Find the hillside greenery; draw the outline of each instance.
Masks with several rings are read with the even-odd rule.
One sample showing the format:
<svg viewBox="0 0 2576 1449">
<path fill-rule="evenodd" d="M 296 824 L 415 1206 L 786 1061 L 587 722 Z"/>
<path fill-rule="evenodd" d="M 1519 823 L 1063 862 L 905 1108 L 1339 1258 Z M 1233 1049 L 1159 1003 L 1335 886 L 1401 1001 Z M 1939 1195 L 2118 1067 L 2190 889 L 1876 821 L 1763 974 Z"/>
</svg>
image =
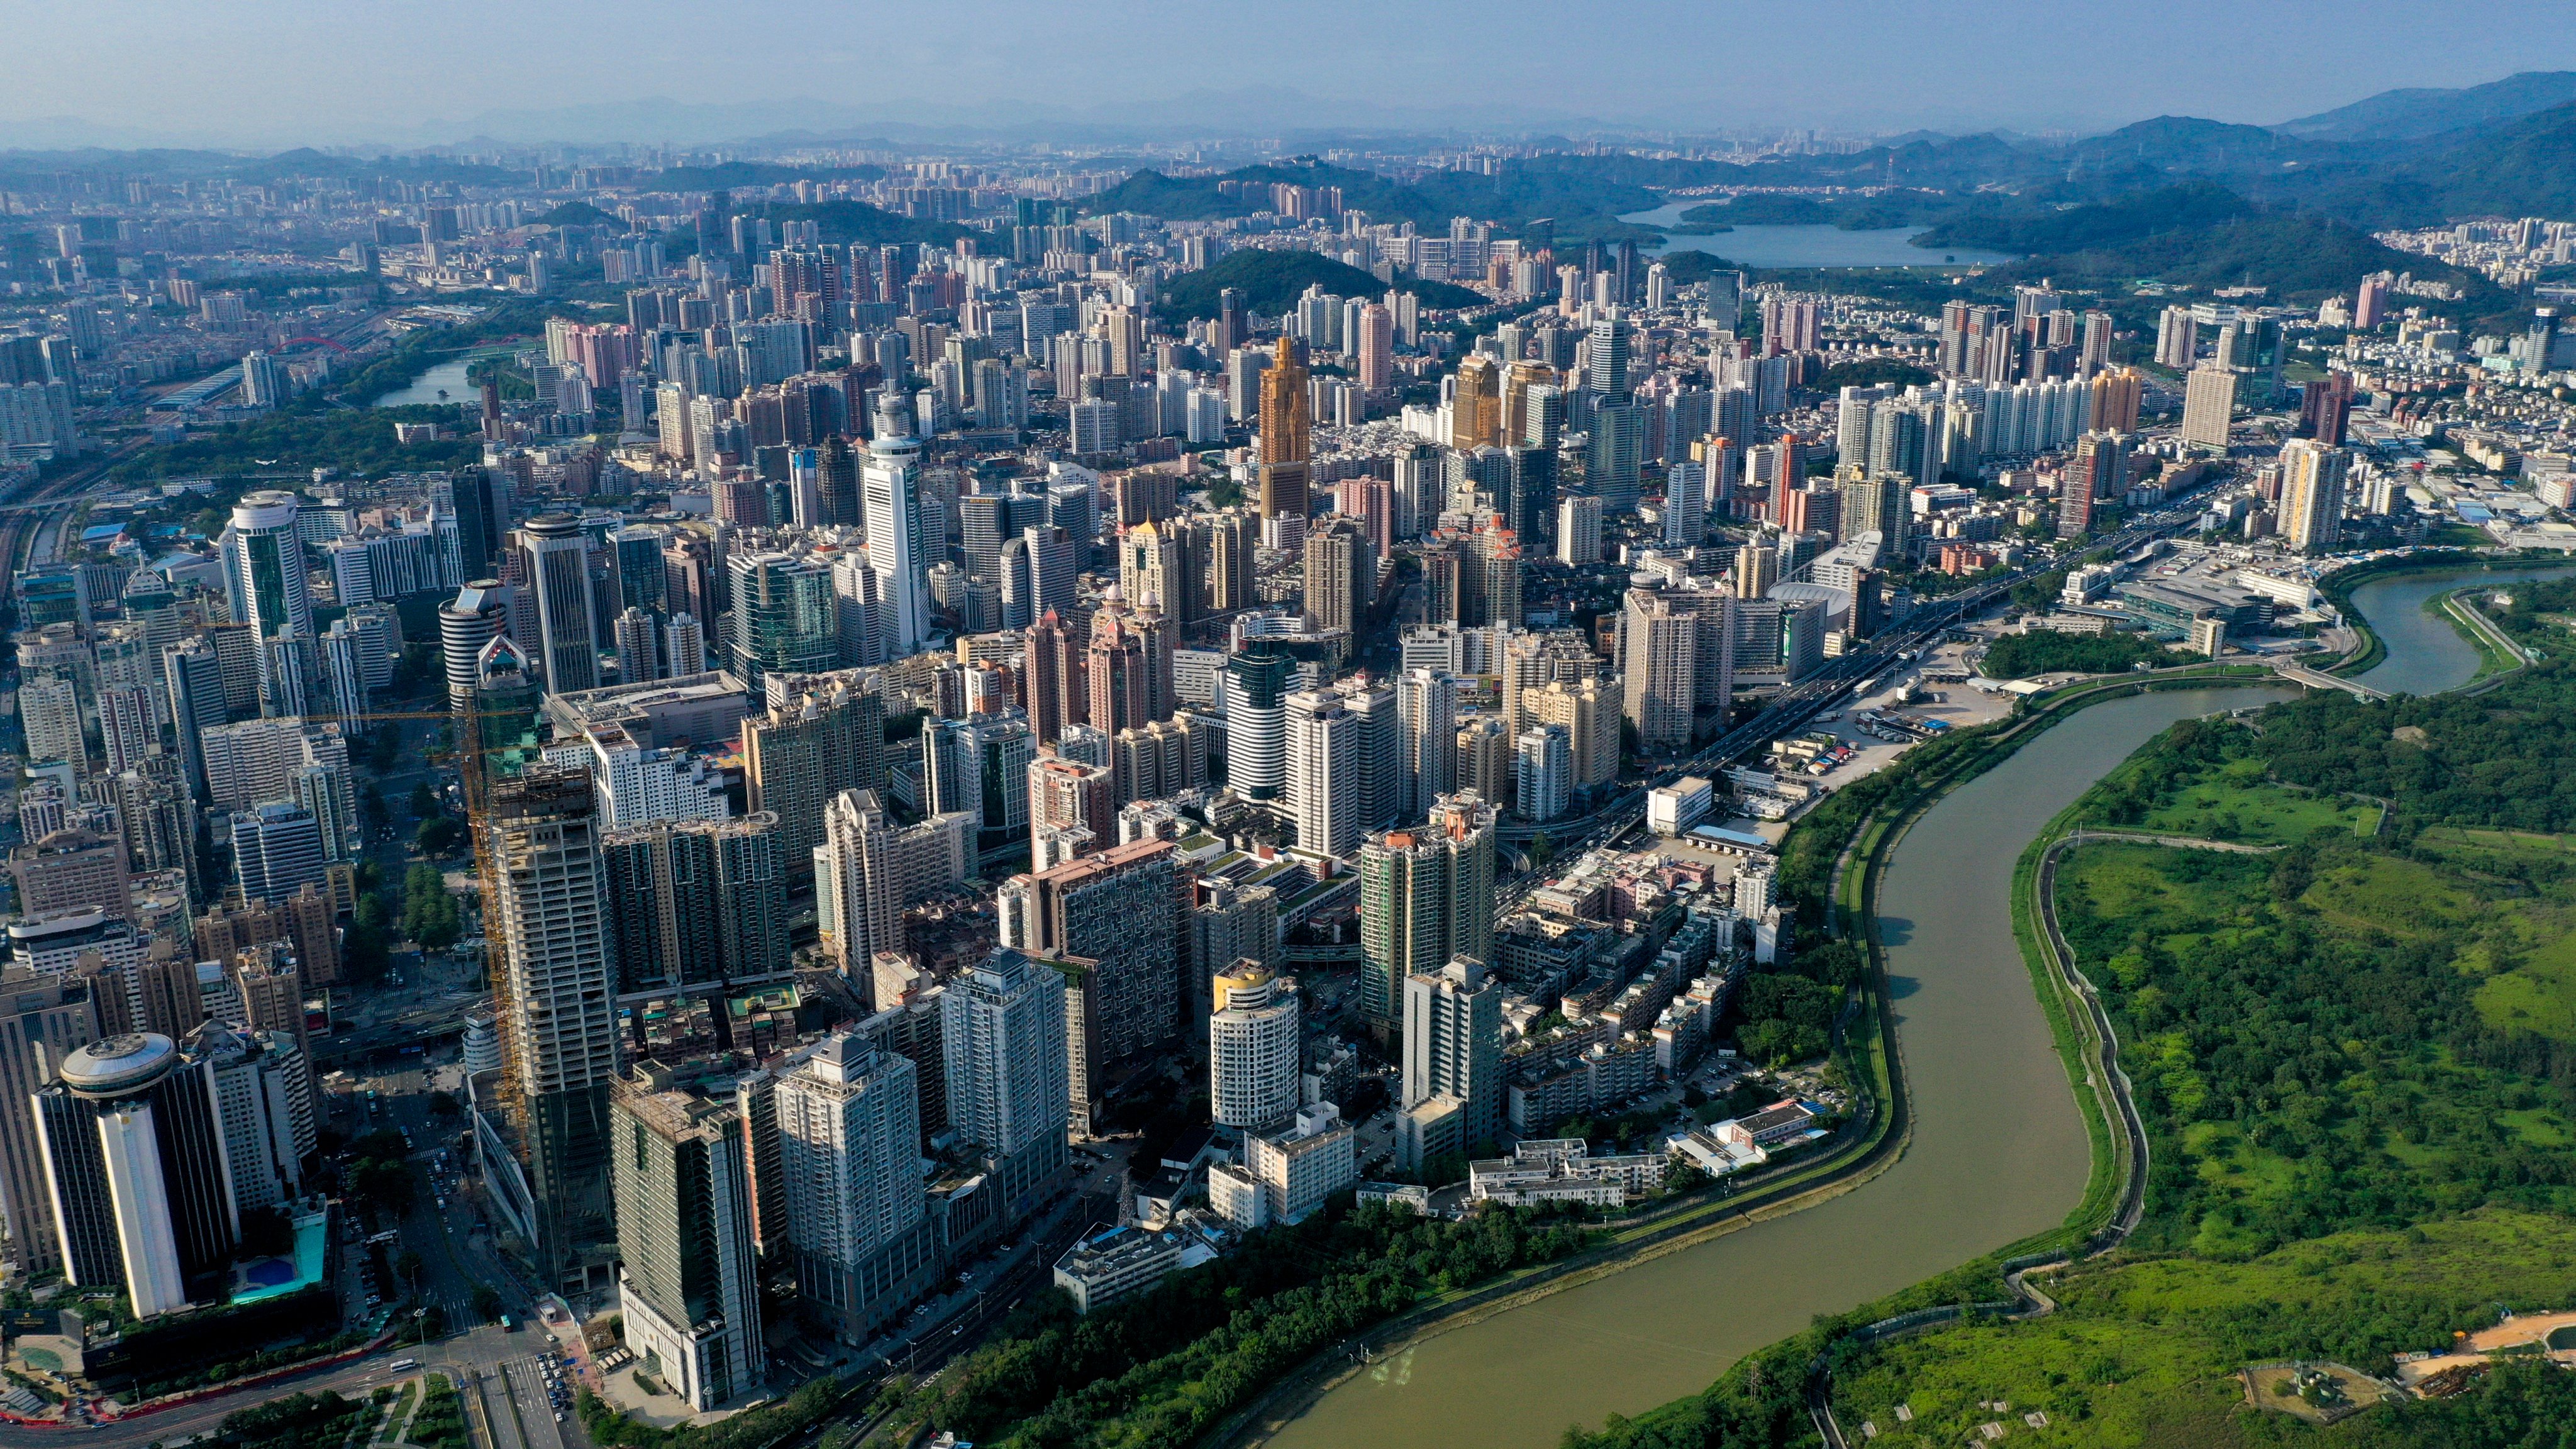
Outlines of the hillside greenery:
<svg viewBox="0 0 2576 1449">
<path fill-rule="evenodd" d="M 1314 252 L 1299 250 L 1245 250 L 1228 254 L 1209 267 L 1176 278 L 1166 292 L 1160 309 L 1168 320 L 1213 319 L 1217 314 L 1221 290 L 1240 287 L 1251 313 L 1275 316 L 1292 308 L 1308 286 L 1319 285 L 1330 295 L 1378 299 L 1391 289 L 1411 293 L 1424 308 L 1450 310 L 1488 305 L 1488 298 L 1469 289 L 1445 283 L 1424 281 L 1399 273 L 1392 287 L 1371 273 Z"/>
<path fill-rule="evenodd" d="M 1917 224 L 1934 219 L 1949 210 L 1949 198 L 1938 192 L 1897 192 L 1830 201 L 1806 195 L 1756 192 L 1737 195 L 1734 199 L 1697 205 L 1681 213 L 1678 224 L 1685 230 L 1724 230 L 1739 226 L 1830 225 L 1843 230 L 1878 230 Z"/>
<path fill-rule="evenodd" d="M 1244 216 L 1273 209 L 1266 187 L 1274 183 L 1341 188 L 1344 206 L 1383 222 L 1410 221 L 1423 230 L 1445 233 L 1452 218 L 1464 215 L 1496 222 L 1511 233 L 1542 217 L 1555 222 L 1555 235 L 1579 238 L 1622 234 L 1617 214 L 1655 209 L 1663 200 L 1649 185 L 1664 183 L 1665 170 L 1650 167 L 1641 175 L 1608 159 L 1564 154 L 1507 159 L 1498 174 L 1440 170 L 1405 183 L 1371 172 L 1298 160 L 1239 168 L 1221 176 L 1174 178 L 1152 170 L 1137 170 L 1117 186 L 1085 200 L 1092 215 L 1128 211 L 1181 221 Z M 1229 194 L 1219 188 L 1226 181 L 1249 183 L 1247 190 Z M 1623 227 L 1641 240 L 1656 235 L 1650 228 Z"/>
</svg>

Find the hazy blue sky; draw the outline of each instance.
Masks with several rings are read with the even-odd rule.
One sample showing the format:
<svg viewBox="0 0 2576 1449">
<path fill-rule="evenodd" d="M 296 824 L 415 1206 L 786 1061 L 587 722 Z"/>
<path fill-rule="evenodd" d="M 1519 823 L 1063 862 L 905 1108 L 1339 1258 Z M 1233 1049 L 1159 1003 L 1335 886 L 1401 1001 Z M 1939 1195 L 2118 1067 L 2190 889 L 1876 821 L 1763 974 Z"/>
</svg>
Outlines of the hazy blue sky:
<svg viewBox="0 0 2576 1449">
<path fill-rule="evenodd" d="M 2154 3 L 1988 0 L 1555 3 L 1356 0 L 969 0 L 944 5 L 811 0 L 456 0 L 434 5 L 375 0 L 0 0 L 0 146 L 60 143 L 63 117 L 148 139 L 262 145 L 371 139 L 406 142 L 497 134 L 610 130 L 639 141 L 708 139 L 793 122 L 1024 123 L 1063 110 L 1080 119 L 1199 128 L 1236 116 L 1242 125 L 1606 123 L 1706 128 L 1752 125 L 2105 128 L 2163 112 L 2271 123 L 2396 87 L 2470 85 L 2521 70 L 2576 68 L 2576 4 L 2507 0 L 2455 7 L 2410 0 L 2158 0 Z M 567 107 L 628 107 L 665 98 L 696 108 L 546 116 Z"/>
</svg>

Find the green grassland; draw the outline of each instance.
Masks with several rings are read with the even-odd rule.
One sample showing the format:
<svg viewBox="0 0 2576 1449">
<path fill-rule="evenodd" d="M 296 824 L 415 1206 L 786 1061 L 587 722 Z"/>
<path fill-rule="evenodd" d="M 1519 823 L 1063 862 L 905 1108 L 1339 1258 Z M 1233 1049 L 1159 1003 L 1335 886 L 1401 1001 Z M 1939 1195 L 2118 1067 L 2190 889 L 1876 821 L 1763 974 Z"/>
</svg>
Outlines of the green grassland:
<svg viewBox="0 0 2576 1449">
<path fill-rule="evenodd" d="M 2465 868 L 2427 841 L 2405 856 L 2366 850 L 2348 839 L 2257 857 L 2124 844 L 2086 845 L 2060 870 L 2058 908 L 2068 938 L 2111 1009 L 2155 1154 L 2149 1210 L 2139 1241 L 2218 1260 L 2250 1258 L 2285 1242 L 2354 1224 L 2398 1225 L 2503 1197 L 2530 1207 L 2576 1208 L 2563 1149 L 2576 1125 L 2566 1094 L 2527 1073 L 2518 1037 L 2564 1033 L 2576 1024 L 2576 954 L 2567 934 L 2576 881 L 2542 894 L 2513 877 Z M 2491 842 L 2478 853 L 2491 868 L 2499 852 Z"/>
<path fill-rule="evenodd" d="M 2256 844 L 2290 844 L 2323 829 L 2366 835 L 2375 832 L 2381 812 L 2376 804 L 2295 790 L 2267 781 L 2265 761 L 2241 758 L 2193 783 L 2178 788 L 2147 811 L 2136 827 L 2153 833 L 2186 835 Z"/>
<path fill-rule="evenodd" d="M 1877 1446 L 1957 1445 L 1988 1421 L 2006 1423 L 2008 1443 L 2101 1446 L 2223 1446 L 2283 1442 L 2301 1434 L 2287 1419 L 2247 1414 L 2235 1370 L 2249 1361 L 2302 1357 L 2333 1359 L 2373 1373 L 2387 1373 L 2392 1352 L 2441 1347 L 2452 1333 L 2493 1323 L 2497 1304 L 2532 1310 L 2576 1301 L 2576 1223 L 2554 1216 L 2493 1209 L 2416 1228 L 2359 1230 L 2297 1244 L 2236 1265 L 2163 1260 L 2079 1268 L 2041 1283 L 2060 1311 L 2029 1321 L 1980 1320 L 1881 1345 L 1835 1378 L 1836 1417 L 1857 1443 L 1863 1421 L 1875 1426 Z M 2034 1430 L 2021 1417 L 2032 1410 L 2047 1414 L 2049 1426 Z M 1912 1413 L 1907 1423 L 1892 1412 L 1901 1401 Z M 2002 1414 L 1978 1405 L 2007 1402 Z"/>
</svg>

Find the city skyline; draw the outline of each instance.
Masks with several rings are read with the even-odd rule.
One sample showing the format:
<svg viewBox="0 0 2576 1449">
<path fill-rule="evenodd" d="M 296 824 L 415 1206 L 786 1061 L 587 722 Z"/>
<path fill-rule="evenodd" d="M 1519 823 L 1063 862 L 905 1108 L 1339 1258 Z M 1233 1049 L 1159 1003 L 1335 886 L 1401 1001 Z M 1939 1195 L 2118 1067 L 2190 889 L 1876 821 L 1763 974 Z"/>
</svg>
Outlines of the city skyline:
<svg viewBox="0 0 2576 1449">
<path fill-rule="evenodd" d="M 1817 16 L 1743 4 L 1631 7 L 1616 30 L 1577 25 L 1534 5 L 1434 5 L 1389 12 L 1343 4 L 1304 6 L 1294 16 L 1137 4 L 1122 25 L 1018 3 L 984 3 L 970 24 L 875 7 L 858 14 L 801 0 L 763 6 L 761 25 L 690 27 L 675 6 L 558 5 L 533 13 L 467 0 L 430 27 L 409 12 L 353 12 L 311 4 L 185 7 L 133 0 L 72 12 L 29 11 L 10 19 L 13 58 L 0 71 L 0 147 L 439 145 L 465 142 L 707 144 L 811 132 L 832 139 L 1050 136 L 1082 146 L 1126 139 L 1462 130 L 1521 135 L 1599 131 L 2094 132 L 2167 113 L 2270 126 L 2400 87 L 2462 87 L 2576 62 L 2576 14 L 2532 2 L 2488 7 L 2477 30 L 2452 36 L 2436 55 L 2403 41 L 2417 16 L 2380 0 L 2337 8 L 2334 52 L 2317 57 L 2312 13 L 2193 0 L 2148 12 L 2086 13 L 2007 0 L 1933 10 L 1874 3 L 1835 7 L 1871 46 L 1820 45 Z M 1131 43 L 1154 33 L 1198 60 L 1332 45 L 1373 28 L 1382 39 L 1292 83 L 1180 84 L 1172 45 Z M 1650 31 L 1664 82 L 1639 85 L 1626 37 Z M 567 65 L 622 24 L 615 68 Z M 2106 52 L 2130 58 L 2126 70 L 2064 63 L 2065 57 Z M 801 34 L 791 71 L 777 69 L 781 34 Z"/>
</svg>

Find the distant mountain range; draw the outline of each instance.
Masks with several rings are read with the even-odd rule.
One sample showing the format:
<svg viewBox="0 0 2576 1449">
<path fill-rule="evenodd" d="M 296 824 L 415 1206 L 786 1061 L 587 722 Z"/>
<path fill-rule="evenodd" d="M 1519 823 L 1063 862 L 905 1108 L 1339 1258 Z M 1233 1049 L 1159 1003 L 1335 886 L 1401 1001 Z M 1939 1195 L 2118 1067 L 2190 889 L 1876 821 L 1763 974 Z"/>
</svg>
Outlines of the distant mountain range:
<svg viewBox="0 0 2576 1449">
<path fill-rule="evenodd" d="M 2506 121 L 2576 101 L 2576 71 L 2522 72 L 2497 81 L 2459 89 L 2409 88 L 2386 91 L 2342 107 L 2282 123 L 2270 128 L 2282 135 L 2317 141 L 2409 140 Z"/>
</svg>

